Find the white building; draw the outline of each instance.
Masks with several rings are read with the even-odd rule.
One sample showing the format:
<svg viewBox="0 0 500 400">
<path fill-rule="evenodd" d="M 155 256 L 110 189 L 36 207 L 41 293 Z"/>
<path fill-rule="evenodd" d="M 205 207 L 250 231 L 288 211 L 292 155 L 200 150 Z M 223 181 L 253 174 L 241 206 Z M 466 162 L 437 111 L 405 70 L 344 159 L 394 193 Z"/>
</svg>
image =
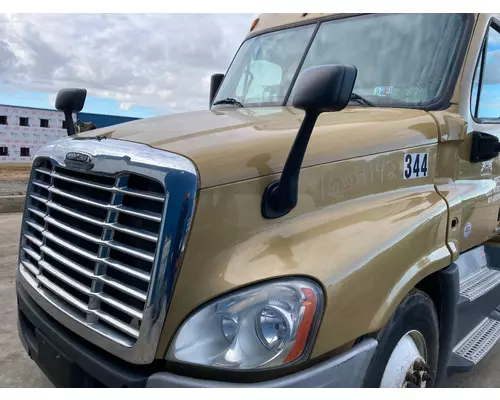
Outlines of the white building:
<svg viewBox="0 0 500 400">
<path fill-rule="evenodd" d="M 30 163 L 34 155 L 40 147 L 50 142 L 67 135 L 65 120 L 63 112 L 52 110 L 13 106 L 6 106 L 0 105 L 0 163 Z M 76 121 L 76 114 L 73 114 L 73 120 Z"/>
</svg>

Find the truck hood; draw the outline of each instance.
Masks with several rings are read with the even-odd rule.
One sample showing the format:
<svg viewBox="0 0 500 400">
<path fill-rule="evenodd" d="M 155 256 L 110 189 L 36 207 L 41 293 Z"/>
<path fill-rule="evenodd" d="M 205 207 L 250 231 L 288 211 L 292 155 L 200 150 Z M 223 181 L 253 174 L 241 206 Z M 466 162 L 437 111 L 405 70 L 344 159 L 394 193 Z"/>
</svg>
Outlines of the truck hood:
<svg viewBox="0 0 500 400">
<path fill-rule="evenodd" d="M 82 133 L 77 137 L 89 137 L 102 136 L 145 144 L 186 156 L 196 164 L 200 174 L 200 187 L 205 188 L 281 172 L 303 117 L 303 112 L 291 107 L 270 108 L 235 108 L 181 113 L 138 120 Z M 308 167 L 355 157 L 426 144 L 437 141 L 437 128 L 433 118 L 427 112 L 419 110 L 360 107 L 349 107 L 341 112 L 322 114 L 318 120 L 310 141 L 302 167 Z"/>
</svg>

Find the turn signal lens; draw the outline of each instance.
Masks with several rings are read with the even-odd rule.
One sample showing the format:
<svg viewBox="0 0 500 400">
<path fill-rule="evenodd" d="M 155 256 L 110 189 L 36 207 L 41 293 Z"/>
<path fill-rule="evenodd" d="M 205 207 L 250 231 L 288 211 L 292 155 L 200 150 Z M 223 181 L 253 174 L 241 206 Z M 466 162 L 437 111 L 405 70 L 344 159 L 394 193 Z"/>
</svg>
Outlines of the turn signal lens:
<svg viewBox="0 0 500 400">
<path fill-rule="evenodd" d="M 257 19 L 253 20 L 252 24 L 251 25 L 250 32 L 252 32 L 256 26 L 259 21 L 258 17 Z"/>
</svg>

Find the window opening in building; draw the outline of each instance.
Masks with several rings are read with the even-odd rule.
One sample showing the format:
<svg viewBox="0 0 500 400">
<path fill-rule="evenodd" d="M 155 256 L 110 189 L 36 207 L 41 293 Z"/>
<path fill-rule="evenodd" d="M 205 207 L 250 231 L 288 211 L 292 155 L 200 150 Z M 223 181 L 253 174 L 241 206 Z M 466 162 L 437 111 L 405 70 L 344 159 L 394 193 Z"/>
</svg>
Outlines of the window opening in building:
<svg viewBox="0 0 500 400">
<path fill-rule="evenodd" d="M 28 127 L 29 125 L 29 118 L 27 117 L 20 117 L 20 126 L 23 126 Z"/>
<path fill-rule="evenodd" d="M 20 156 L 23 157 L 29 157 L 30 155 L 30 148 L 28 147 L 21 147 L 20 150 Z"/>
<path fill-rule="evenodd" d="M 47 119 L 40 119 L 40 127 L 45 128 L 49 128 L 49 120 Z"/>
</svg>

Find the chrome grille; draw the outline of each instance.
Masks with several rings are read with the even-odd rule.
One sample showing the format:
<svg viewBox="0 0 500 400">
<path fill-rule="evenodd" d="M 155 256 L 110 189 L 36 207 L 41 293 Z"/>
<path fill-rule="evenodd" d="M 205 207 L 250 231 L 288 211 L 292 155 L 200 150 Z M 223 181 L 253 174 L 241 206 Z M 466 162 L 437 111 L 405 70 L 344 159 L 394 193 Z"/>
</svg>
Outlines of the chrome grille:
<svg viewBox="0 0 500 400">
<path fill-rule="evenodd" d="M 137 364 L 146 364 L 154 361 L 175 283 L 182 261 L 194 213 L 199 181 L 195 165 L 185 157 L 142 144 L 102 137 L 96 138 L 70 137 L 42 146 L 35 156 L 26 200 L 19 255 L 19 267 L 16 279 L 20 285 L 48 315 L 84 339 L 126 361 Z M 74 152 L 86 154 L 85 165 L 75 163 Z"/>
<path fill-rule="evenodd" d="M 27 196 L 20 260 L 21 265 L 36 283 L 43 295 L 60 306 L 75 319 L 93 329 L 112 337 L 118 342 L 127 346 L 133 345 L 139 336 L 155 255 L 165 203 L 165 190 L 159 182 L 147 177 L 124 172 L 114 176 L 101 176 L 53 165 L 49 159 L 40 159 L 33 169 Z"/>
</svg>

